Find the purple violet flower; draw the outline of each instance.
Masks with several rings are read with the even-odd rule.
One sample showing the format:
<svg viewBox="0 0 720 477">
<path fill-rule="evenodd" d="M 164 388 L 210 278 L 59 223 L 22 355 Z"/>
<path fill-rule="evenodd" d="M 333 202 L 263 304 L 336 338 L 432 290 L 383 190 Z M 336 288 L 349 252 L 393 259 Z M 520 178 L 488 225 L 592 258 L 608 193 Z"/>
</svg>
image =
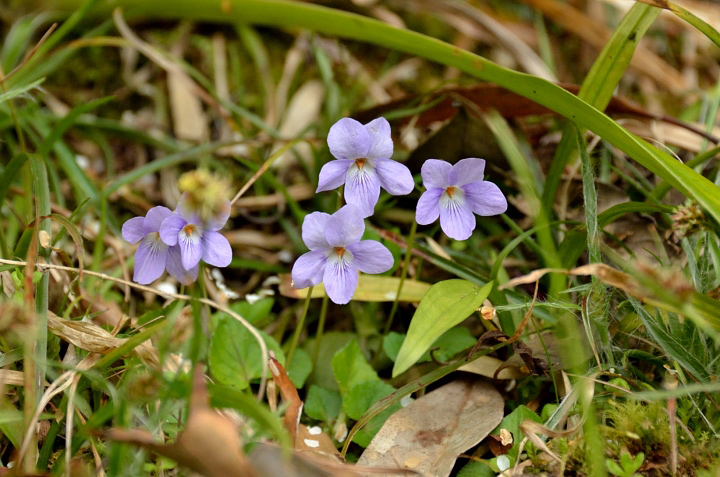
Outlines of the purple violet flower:
<svg viewBox="0 0 720 477">
<path fill-rule="evenodd" d="M 225 224 L 229 217 L 230 209 L 230 201 L 227 202 L 217 216 L 204 220 L 190 207 L 188 197 L 186 193 L 181 197 L 175 212 L 163 220 L 159 232 L 160 237 L 167 246 L 179 246 L 180 266 L 186 270 L 190 270 L 197 266 L 200 260 L 217 267 L 224 267 L 230 264 L 232 257 L 232 249 L 227 239 L 218 232 Z"/>
<path fill-rule="evenodd" d="M 384 272 L 390 269 L 394 262 L 393 256 L 385 246 L 374 240 L 361 240 L 365 227 L 363 215 L 358 207 L 348 203 L 332 215 L 320 212 L 313 212 L 305 217 L 302 227 L 303 240 L 310 251 L 297 258 L 292 270 L 293 287 L 300 289 L 323 283 L 328 296 L 335 304 L 345 304 L 350 301 L 358 285 L 358 271 L 375 274 Z"/>
<path fill-rule="evenodd" d="M 330 152 L 336 159 L 325 164 L 320 171 L 317 192 L 332 190 L 345 183 L 345 198 L 347 203 L 357 205 L 364 217 L 371 216 L 378 200 L 381 187 L 393 195 L 404 195 L 410 193 L 414 187 L 412 175 L 406 166 L 390 159 L 394 151 L 389 122 L 383 117 L 376 119 L 365 125 L 351 118 L 342 118 L 330 128 L 327 140 Z"/>
<path fill-rule="evenodd" d="M 167 267 L 168 272 L 180 282 L 187 285 L 196 280 L 198 272 L 197 266 L 187 270 L 183 268 L 180 262 L 180 246 L 170 247 L 161 240 L 159 232 L 162 222 L 174 213 L 165 207 L 158 206 L 149 210 L 145 217 L 136 217 L 124 222 L 122 229 L 122 236 L 131 244 L 140 242 L 135 257 L 135 265 L 133 279 L 137 283 L 145 285 L 150 284 L 161 276 Z"/>
<path fill-rule="evenodd" d="M 417 205 L 416 220 L 419 225 L 426 225 L 432 223 L 439 217 L 442 230 L 448 236 L 456 240 L 467 240 L 477 224 L 473 213 L 483 216 L 502 214 L 507 210 L 507 201 L 497 185 L 483 180 L 485 160 L 473 158 L 459 160 L 454 166 L 443 160 L 431 159 L 426 160 L 421 169 L 421 174 L 426 191 L 422 194 Z"/>
</svg>

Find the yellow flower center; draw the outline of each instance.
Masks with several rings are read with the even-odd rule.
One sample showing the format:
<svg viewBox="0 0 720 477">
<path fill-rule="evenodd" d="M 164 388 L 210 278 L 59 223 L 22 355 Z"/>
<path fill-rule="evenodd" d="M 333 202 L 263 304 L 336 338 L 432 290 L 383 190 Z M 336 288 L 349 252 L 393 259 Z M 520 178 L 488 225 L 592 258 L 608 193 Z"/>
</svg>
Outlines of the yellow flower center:
<svg viewBox="0 0 720 477">
<path fill-rule="evenodd" d="M 355 161 L 356 166 L 357 164 L 358 169 L 362 170 L 366 162 L 366 159 L 364 158 L 357 158 Z"/>
<path fill-rule="evenodd" d="M 193 224 L 187 224 L 187 225 L 183 227 L 184 232 L 189 236 L 190 235 L 192 235 L 195 230 L 195 225 Z"/>
<path fill-rule="evenodd" d="M 335 247 L 335 251 L 340 259 L 341 258 L 342 258 L 345 252 L 345 248 L 343 247 Z"/>
<path fill-rule="evenodd" d="M 455 192 L 455 186 L 451 186 L 446 188 L 446 192 L 450 198 L 452 198 Z"/>
</svg>

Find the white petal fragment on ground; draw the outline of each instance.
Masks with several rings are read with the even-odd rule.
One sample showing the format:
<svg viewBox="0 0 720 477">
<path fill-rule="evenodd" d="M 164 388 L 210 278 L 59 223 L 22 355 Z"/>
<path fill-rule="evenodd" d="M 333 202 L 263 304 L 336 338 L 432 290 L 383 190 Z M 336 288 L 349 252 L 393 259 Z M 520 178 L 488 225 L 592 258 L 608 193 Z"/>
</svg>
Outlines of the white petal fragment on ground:
<svg viewBox="0 0 720 477">
<path fill-rule="evenodd" d="M 503 400 L 499 392 L 489 382 L 463 379 L 454 381 L 435 390 L 416 400 L 391 416 L 385 423 L 358 461 L 358 465 L 372 467 L 404 467 L 425 475 L 442 477 L 449 475 L 459 454 L 476 445 L 490 433 L 503 419 Z M 396 474 L 372 474 L 377 477 Z"/>
</svg>

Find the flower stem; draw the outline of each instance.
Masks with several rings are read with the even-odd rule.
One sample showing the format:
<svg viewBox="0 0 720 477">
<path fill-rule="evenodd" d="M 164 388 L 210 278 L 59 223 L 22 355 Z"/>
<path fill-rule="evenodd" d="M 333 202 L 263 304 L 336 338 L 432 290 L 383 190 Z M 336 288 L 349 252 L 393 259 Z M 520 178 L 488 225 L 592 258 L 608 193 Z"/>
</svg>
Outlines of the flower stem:
<svg viewBox="0 0 720 477">
<path fill-rule="evenodd" d="M 317 329 L 316 334 L 315 343 L 315 347 L 312 361 L 313 365 L 313 369 L 317 366 L 317 362 L 322 338 L 324 331 L 325 322 L 326 318 L 327 310 L 329 302 L 329 298 L 326 293 L 323 298 L 319 320 Z"/>
<path fill-rule="evenodd" d="M 383 335 L 387 335 L 392 326 L 393 320 L 399 305 L 399 301 L 408 270 L 417 228 L 417 222 L 413 220 L 407 242 L 407 246 L 406 250 L 399 284 L 395 299 L 386 323 Z"/>
<path fill-rule="evenodd" d="M 289 347 L 285 364 L 285 369 L 289 370 L 297 345 L 299 338 L 301 332 L 302 332 L 309 307 L 311 299 L 312 293 L 314 287 L 312 285 L 308 290 L 304 305 L 302 314 L 298 322 Z"/>
</svg>

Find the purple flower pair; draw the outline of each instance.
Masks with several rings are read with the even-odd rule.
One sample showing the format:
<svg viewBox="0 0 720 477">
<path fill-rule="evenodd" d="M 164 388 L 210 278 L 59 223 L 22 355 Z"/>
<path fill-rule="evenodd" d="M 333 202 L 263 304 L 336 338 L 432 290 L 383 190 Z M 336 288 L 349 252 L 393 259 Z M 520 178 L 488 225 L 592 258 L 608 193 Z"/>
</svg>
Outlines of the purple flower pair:
<svg viewBox="0 0 720 477">
<path fill-rule="evenodd" d="M 229 242 L 218 232 L 227 222 L 230 211 L 230 202 L 225 203 L 215 217 L 203 220 L 190 208 L 187 196 L 183 194 L 175 212 L 161 206 L 150 209 L 145 217 L 135 217 L 125 222 L 122 228 L 122 236 L 131 244 L 140 242 L 135 257 L 134 281 L 141 284 L 149 284 L 159 278 L 165 270 L 180 282 L 186 285 L 196 281 L 200 260 L 217 267 L 225 267 L 231 262 L 232 252 Z"/>
</svg>

